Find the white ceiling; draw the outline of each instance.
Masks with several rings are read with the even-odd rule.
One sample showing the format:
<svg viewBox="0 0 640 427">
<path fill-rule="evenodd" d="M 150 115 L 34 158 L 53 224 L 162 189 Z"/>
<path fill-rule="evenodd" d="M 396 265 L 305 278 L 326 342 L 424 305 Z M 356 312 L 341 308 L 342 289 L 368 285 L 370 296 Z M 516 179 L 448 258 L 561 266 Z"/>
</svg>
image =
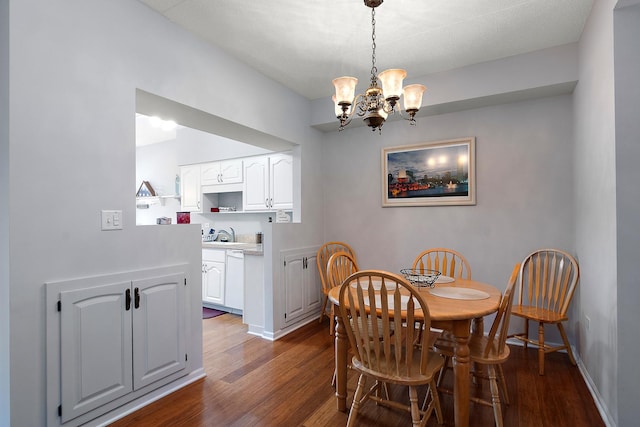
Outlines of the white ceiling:
<svg viewBox="0 0 640 427">
<path fill-rule="evenodd" d="M 344 75 L 356 76 L 361 83 L 367 85 L 371 67 L 371 9 L 365 6 L 362 0 L 326 0 L 320 1 L 280 0 L 140 0 L 172 21 L 205 39 L 310 100 L 331 96 L 333 92 L 332 79 Z M 388 0 L 376 9 L 376 58 L 378 71 L 390 68 L 405 68 L 408 83 L 413 76 L 421 76 L 573 42 L 579 39 L 594 0 Z"/>
</svg>

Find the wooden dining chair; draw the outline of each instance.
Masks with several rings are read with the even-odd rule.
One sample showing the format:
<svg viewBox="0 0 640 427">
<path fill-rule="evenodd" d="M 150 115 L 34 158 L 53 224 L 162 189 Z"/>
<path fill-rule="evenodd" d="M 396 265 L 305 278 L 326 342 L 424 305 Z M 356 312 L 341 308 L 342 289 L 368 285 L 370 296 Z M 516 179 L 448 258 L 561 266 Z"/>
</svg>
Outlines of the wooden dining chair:
<svg viewBox="0 0 640 427">
<path fill-rule="evenodd" d="M 353 255 L 345 251 L 338 251 L 330 256 L 326 269 L 326 276 L 328 287 L 327 293 L 333 288 L 341 285 L 346 278 L 359 270 L 358 264 Z M 335 331 L 335 315 L 334 306 L 332 303 L 329 310 L 330 312 L 330 334 L 333 335 Z"/>
<path fill-rule="evenodd" d="M 413 269 L 417 269 L 421 271 L 428 270 L 434 270 L 439 271 L 442 275 L 457 278 L 471 279 L 471 269 L 469 263 L 463 255 L 453 249 L 443 248 L 432 248 L 423 251 L 416 257 L 413 263 Z"/>
<path fill-rule="evenodd" d="M 355 253 L 351 247 L 346 243 L 338 241 L 331 241 L 323 244 L 317 252 L 316 261 L 318 271 L 321 281 L 323 296 L 322 310 L 319 319 L 319 323 L 322 323 L 324 316 L 330 317 L 330 334 L 333 335 L 334 331 L 334 317 L 332 309 L 327 310 L 328 294 L 331 288 L 327 278 L 327 268 L 329 259 L 335 252 L 346 252 L 355 260 L 356 258 Z"/>
<path fill-rule="evenodd" d="M 352 368 L 360 373 L 353 401 L 346 426 L 353 426 L 363 404 L 368 400 L 374 400 L 377 404 L 407 411 L 411 414 L 413 425 L 424 426 L 435 409 L 439 425 L 443 422 L 439 398 L 434 377 L 443 365 L 443 358 L 431 350 L 427 345 L 415 346 L 414 341 L 419 331 L 405 325 L 415 325 L 417 319 L 421 319 L 427 327 L 431 324 L 428 307 L 417 289 L 402 277 L 392 273 L 375 270 L 364 270 L 353 274 L 342 283 L 339 295 L 339 313 L 341 322 L 345 325 L 349 342 L 355 354 L 352 359 Z M 381 397 L 380 390 L 384 384 L 395 384 L 408 386 L 410 404 L 406 405 Z M 427 397 L 431 397 L 426 408 L 421 409 L 418 402 L 418 387 L 422 385 L 428 385 Z M 370 389 L 366 389 L 368 379 L 372 379 L 376 382 Z"/>
<path fill-rule="evenodd" d="M 547 353 L 565 349 L 572 364 L 576 364 L 563 324 L 568 319 L 567 312 L 576 288 L 579 276 L 579 269 L 576 259 L 566 252 L 556 249 L 541 249 L 533 252 L 526 257 L 522 263 L 518 284 L 518 297 L 512 311 L 513 315 L 524 319 L 524 331 L 510 336 L 523 341 L 525 350 L 529 343 L 538 347 L 539 374 L 544 376 L 544 356 Z M 546 324 L 556 324 L 564 344 L 557 346 L 546 344 L 544 332 Z M 538 322 L 538 339 L 529 338 L 529 321 Z"/>
<path fill-rule="evenodd" d="M 454 278 L 463 278 L 469 280 L 471 279 L 471 269 L 469 263 L 463 255 L 453 249 L 443 248 L 430 248 L 420 253 L 414 260 L 412 268 L 422 273 L 426 270 L 435 270 L 440 272 L 442 276 L 446 276 Z M 430 345 L 439 336 L 441 331 L 430 330 Z M 453 340 L 452 335 L 445 331 L 443 336 Z M 478 327 L 482 327 L 481 320 Z"/>
<path fill-rule="evenodd" d="M 517 263 L 514 267 L 501 300 L 499 308 L 488 335 L 472 335 L 469 340 L 470 360 L 474 366 L 473 374 L 475 378 L 488 380 L 490 384 L 491 401 L 471 395 L 471 401 L 492 407 L 493 409 L 496 426 L 503 427 L 502 408 L 500 397 L 500 391 L 502 392 L 504 403 L 508 405 L 509 401 L 502 365 L 509 358 L 510 350 L 506 342 L 508 335 L 510 316 L 512 309 L 514 290 L 521 263 Z M 445 338 L 436 340 L 434 346 L 435 350 L 449 360 L 454 356 L 455 342 Z M 440 387 L 442 376 L 437 380 Z M 441 391 L 448 392 L 452 391 L 440 388 Z"/>
</svg>

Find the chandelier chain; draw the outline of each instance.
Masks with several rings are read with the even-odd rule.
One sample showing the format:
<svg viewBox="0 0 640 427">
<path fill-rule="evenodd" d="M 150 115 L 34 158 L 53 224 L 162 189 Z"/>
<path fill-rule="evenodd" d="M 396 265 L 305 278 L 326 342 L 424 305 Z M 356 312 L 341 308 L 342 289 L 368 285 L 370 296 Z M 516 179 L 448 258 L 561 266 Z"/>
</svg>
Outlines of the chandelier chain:
<svg viewBox="0 0 640 427">
<path fill-rule="evenodd" d="M 376 55 L 376 45 L 375 22 L 376 24 L 375 17 L 375 8 L 372 8 L 372 20 L 371 18 L 372 26 L 372 58 L 371 79 L 372 83 L 377 82 L 377 78 Z"/>
</svg>

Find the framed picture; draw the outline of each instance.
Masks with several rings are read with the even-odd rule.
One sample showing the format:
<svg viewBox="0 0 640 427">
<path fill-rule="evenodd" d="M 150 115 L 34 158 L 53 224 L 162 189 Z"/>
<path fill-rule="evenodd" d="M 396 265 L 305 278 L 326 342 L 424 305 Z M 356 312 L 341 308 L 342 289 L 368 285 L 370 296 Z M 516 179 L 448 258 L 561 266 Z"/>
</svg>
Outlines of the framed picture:
<svg viewBox="0 0 640 427">
<path fill-rule="evenodd" d="M 410 206 L 475 205 L 475 137 L 467 137 L 451 140 L 425 143 L 417 145 L 382 148 L 382 207 Z"/>
</svg>

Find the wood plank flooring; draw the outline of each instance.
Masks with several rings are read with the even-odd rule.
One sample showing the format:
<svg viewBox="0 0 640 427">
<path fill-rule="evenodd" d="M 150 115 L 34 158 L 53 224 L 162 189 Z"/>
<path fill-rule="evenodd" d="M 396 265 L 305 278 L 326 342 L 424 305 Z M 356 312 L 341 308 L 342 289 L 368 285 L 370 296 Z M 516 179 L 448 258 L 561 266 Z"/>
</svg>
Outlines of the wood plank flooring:
<svg viewBox="0 0 640 427">
<path fill-rule="evenodd" d="M 203 321 L 204 365 L 207 377 L 168 396 L 114 423 L 111 427 L 140 426 L 178 426 L 201 427 L 236 426 L 340 426 L 346 424 L 347 414 L 337 411 L 333 388 L 330 383 L 333 371 L 333 339 L 328 333 L 328 321 L 321 325 L 314 322 L 274 342 L 248 335 L 239 315 L 227 314 Z M 566 354 L 550 354 L 546 356 L 545 377 L 537 374 L 537 352 L 530 348 L 527 353 L 520 347 L 512 346 L 511 355 L 504 368 L 511 404 L 503 407 L 504 424 L 509 427 L 580 426 L 598 427 L 604 424 L 577 368 L 571 365 Z M 362 409 L 358 417 L 358 426 L 406 426 L 411 424 L 410 414 L 378 406 L 369 401 Z M 492 408 L 471 403 L 471 426 L 494 426 Z M 446 426 L 453 426 L 453 401 L 451 396 L 445 394 L 441 398 Z M 390 391 L 396 399 L 408 402 L 406 389 L 394 388 Z M 355 372 L 349 372 L 348 395 L 353 396 L 357 379 Z M 487 384 L 473 389 L 471 394 L 488 395 L 489 388 Z M 438 426 L 435 416 L 431 416 L 427 426 Z M 453 379 L 450 372 L 446 380 Z"/>
</svg>

